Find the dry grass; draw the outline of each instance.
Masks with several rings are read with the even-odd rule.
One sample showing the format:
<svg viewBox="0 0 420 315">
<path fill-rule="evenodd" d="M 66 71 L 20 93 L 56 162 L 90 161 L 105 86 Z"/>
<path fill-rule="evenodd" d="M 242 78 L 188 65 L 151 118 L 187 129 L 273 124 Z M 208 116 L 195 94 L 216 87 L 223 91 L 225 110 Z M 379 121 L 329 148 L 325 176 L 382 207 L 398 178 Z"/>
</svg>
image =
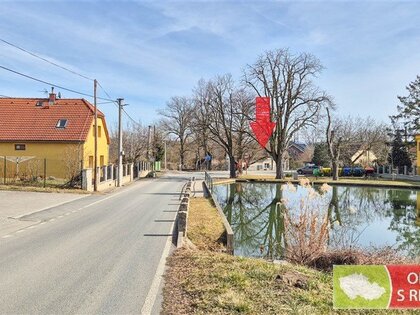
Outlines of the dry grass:
<svg viewBox="0 0 420 315">
<path fill-rule="evenodd" d="M 214 205 L 210 199 L 204 198 L 190 198 L 190 206 L 188 218 L 188 229 L 187 234 L 189 239 L 200 249 L 205 249 L 221 251 L 224 250 L 223 242 L 224 244 L 225 231 L 223 223 Z"/>
<path fill-rule="evenodd" d="M 400 255 L 393 249 L 388 247 L 382 248 L 359 249 L 357 248 L 334 250 L 329 250 L 320 254 L 307 264 L 307 266 L 320 270 L 329 272 L 333 270 L 333 265 L 372 265 L 395 264 L 403 264 L 414 263 L 414 262 Z"/>
<path fill-rule="evenodd" d="M 319 209 L 312 209 L 303 200 L 301 204 L 301 211 L 297 216 L 292 217 L 286 207 L 284 207 L 285 243 L 286 255 L 286 259 L 291 262 L 299 264 L 308 265 L 317 257 L 325 253 L 327 249 L 330 229 L 327 213 L 321 214 L 320 213 Z"/>
<path fill-rule="evenodd" d="M 205 251 L 181 249 L 176 251 L 168 260 L 168 269 L 165 279 L 164 298 L 162 314 L 180 315 L 185 314 L 345 314 L 416 314 L 415 310 L 394 311 L 388 310 L 333 310 L 332 305 L 333 285 L 332 274 L 318 271 L 310 268 L 289 264 L 280 265 L 267 262 L 263 260 L 237 257 L 225 254 Z"/>
<path fill-rule="evenodd" d="M 303 311 L 308 314 L 327 313 L 331 308 L 330 298 L 326 295 L 320 296 L 319 291 L 330 292 L 332 297 L 332 281 L 327 281 L 325 275 L 319 272 L 295 266 L 285 266 L 268 263 L 262 260 L 242 258 L 225 254 L 200 251 L 179 250 L 168 260 L 169 270 L 166 276 L 166 284 L 164 292 L 163 314 L 291 314 Z M 168 282 L 177 284 L 169 287 Z"/>
</svg>

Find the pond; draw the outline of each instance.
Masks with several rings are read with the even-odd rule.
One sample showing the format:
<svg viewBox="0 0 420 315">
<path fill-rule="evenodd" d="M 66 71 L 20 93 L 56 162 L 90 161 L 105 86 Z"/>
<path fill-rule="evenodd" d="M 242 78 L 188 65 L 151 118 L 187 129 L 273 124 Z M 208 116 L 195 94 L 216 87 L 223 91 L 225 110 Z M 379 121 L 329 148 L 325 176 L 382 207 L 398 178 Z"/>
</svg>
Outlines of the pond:
<svg viewBox="0 0 420 315">
<path fill-rule="evenodd" d="M 273 258 L 281 258 L 284 241 L 285 222 L 283 212 L 297 214 L 305 208 L 313 209 L 319 213 L 320 218 L 325 217 L 330 228 L 328 242 L 329 248 L 336 248 L 354 246 L 367 248 L 374 247 L 391 246 L 404 255 L 415 258 L 420 256 L 420 190 L 353 186 L 327 185 L 315 187 L 287 184 L 251 183 L 235 183 L 227 185 L 217 185 L 213 187 L 213 191 L 234 231 L 234 239 L 235 255 L 255 257 L 267 257 L 268 253 Z M 279 243 L 283 246 L 272 246 Z"/>
</svg>

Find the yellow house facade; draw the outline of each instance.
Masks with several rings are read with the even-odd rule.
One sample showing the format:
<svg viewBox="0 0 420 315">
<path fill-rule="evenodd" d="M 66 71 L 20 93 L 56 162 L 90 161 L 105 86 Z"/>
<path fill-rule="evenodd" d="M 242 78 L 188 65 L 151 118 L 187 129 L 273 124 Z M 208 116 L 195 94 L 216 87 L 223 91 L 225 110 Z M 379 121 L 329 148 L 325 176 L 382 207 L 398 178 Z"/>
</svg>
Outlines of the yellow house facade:
<svg viewBox="0 0 420 315">
<path fill-rule="evenodd" d="M 94 109 L 93 105 L 83 99 L 57 99 L 52 92 L 48 99 L 4 98 L 0 98 L 0 177 L 16 176 L 20 177 L 31 176 L 43 177 L 43 176 L 69 179 L 78 174 L 82 168 L 94 168 L 94 150 L 95 128 Z M 98 143 L 97 166 L 102 166 L 109 163 L 109 137 L 105 117 L 102 112 L 98 111 Z"/>
<path fill-rule="evenodd" d="M 420 134 L 418 135 L 416 135 L 416 145 L 417 157 L 416 162 L 417 170 L 417 174 L 420 175 Z"/>
</svg>

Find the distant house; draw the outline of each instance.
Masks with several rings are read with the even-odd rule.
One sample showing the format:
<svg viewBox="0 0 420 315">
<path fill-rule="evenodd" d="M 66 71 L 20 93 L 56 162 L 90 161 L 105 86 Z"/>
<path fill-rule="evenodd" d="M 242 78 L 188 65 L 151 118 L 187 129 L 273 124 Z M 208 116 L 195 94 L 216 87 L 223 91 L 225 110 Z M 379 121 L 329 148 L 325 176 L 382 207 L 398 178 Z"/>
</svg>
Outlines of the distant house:
<svg viewBox="0 0 420 315">
<path fill-rule="evenodd" d="M 94 164 L 94 106 L 84 99 L 62 99 L 56 98 L 56 94 L 50 93 L 48 98 L 0 98 L 0 159 L 6 160 L 10 163 L 22 161 L 39 160 L 46 160 L 47 166 L 47 175 L 62 178 L 67 178 L 71 169 L 77 167 L 92 168 Z M 98 110 L 98 166 L 108 164 L 110 141 L 104 114 Z"/>
<path fill-rule="evenodd" d="M 270 157 L 266 157 L 268 158 L 262 159 L 254 163 L 249 166 L 248 170 L 253 171 L 276 171 L 276 164 L 274 160 Z M 289 170 L 289 158 L 287 155 L 283 161 L 283 169 L 285 170 Z"/>
<path fill-rule="evenodd" d="M 354 165 L 360 165 L 364 167 L 372 166 L 377 160 L 376 156 L 372 150 L 367 150 L 361 149 L 356 152 L 351 158 L 351 163 Z"/>
<path fill-rule="evenodd" d="M 301 143 L 291 142 L 283 160 L 283 170 L 289 170 L 291 166 L 291 160 L 295 161 L 299 159 L 308 147 L 306 145 Z M 256 170 L 254 171 L 262 170 L 266 171 L 269 170 L 276 171 L 276 164 L 271 157 L 267 157 L 250 165 L 249 170 Z"/>
<path fill-rule="evenodd" d="M 303 153 L 304 153 L 307 148 L 307 145 L 302 143 L 292 142 L 291 142 L 288 149 L 288 153 L 290 157 L 296 160 L 298 160 Z"/>
</svg>

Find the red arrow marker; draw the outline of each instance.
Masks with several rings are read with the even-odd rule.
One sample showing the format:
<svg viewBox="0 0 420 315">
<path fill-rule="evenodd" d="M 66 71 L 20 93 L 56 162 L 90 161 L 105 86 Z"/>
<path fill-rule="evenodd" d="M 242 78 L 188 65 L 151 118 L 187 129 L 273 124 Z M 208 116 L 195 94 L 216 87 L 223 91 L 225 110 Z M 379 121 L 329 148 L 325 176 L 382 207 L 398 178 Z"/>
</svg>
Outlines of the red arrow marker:
<svg viewBox="0 0 420 315">
<path fill-rule="evenodd" d="M 256 97 L 256 121 L 249 123 L 256 137 L 259 144 L 264 148 L 266 145 L 273 132 L 274 128 L 276 124 L 270 121 L 270 97 Z"/>
</svg>

